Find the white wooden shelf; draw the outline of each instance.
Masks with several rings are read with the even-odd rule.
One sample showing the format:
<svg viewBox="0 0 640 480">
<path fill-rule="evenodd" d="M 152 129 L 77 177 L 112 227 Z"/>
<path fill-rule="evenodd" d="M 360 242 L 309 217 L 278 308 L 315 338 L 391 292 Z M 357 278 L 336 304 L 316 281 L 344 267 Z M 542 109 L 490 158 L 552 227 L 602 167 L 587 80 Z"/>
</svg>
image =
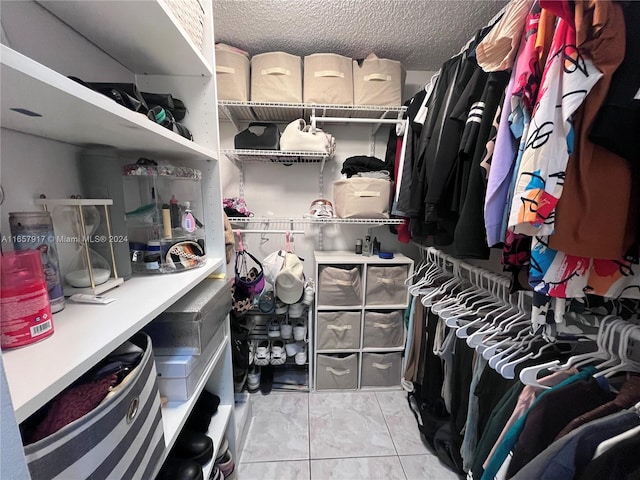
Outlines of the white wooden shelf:
<svg viewBox="0 0 640 480">
<path fill-rule="evenodd" d="M 85 305 L 68 302 L 64 310 L 54 315 L 54 331 L 53 335 L 36 344 L 3 352 L 3 359 L 16 416 L 18 423 L 22 422 L 98 362 L 138 331 L 210 274 L 224 264 L 224 259 L 210 258 L 203 267 L 179 273 L 151 276 L 135 276 L 119 287 L 102 295 L 118 300 L 108 305 Z"/>
<path fill-rule="evenodd" d="M 373 264 L 377 264 L 382 265 L 386 264 L 393 265 L 407 264 L 408 265 L 413 263 L 413 260 L 403 255 L 399 254 L 392 259 L 383 259 L 376 256 L 366 256 L 359 254 L 357 255 L 352 252 L 346 251 L 316 251 L 315 256 L 318 264 Z"/>
<path fill-rule="evenodd" d="M 82 146 L 99 144 L 115 146 L 122 152 L 147 156 L 155 154 L 165 159 L 206 160 L 215 160 L 217 154 L 149 120 L 145 115 L 131 111 L 105 96 L 85 87 L 4 45 L 0 45 L 1 78 L 2 82 L 0 87 L 1 123 L 2 127 L 58 141 Z"/>
<path fill-rule="evenodd" d="M 142 74 L 212 76 L 213 69 L 175 17 L 168 5 L 162 0 L 115 2 L 76 0 L 55 1 L 39 0 L 41 5 L 135 73 Z"/>
<path fill-rule="evenodd" d="M 222 443 L 231 417 L 232 412 L 234 407 L 230 405 L 220 405 L 216 414 L 212 419 L 207 435 L 212 439 L 214 447 L 213 456 L 211 461 L 203 467 L 203 478 L 208 480 L 214 465 L 216 457 L 221 454 L 220 449 Z M 236 470 L 238 467 L 238 463 L 236 460 Z"/>
<path fill-rule="evenodd" d="M 166 459 L 184 425 L 192 409 L 200 395 L 213 371 L 225 354 L 225 350 L 229 344 L 229 336 L 225 335 L 223 342 L 221 343 L 203 373 L 197 384 L 194 392 L 190 399 L 184 402 L 170 402 L 162 407 L 162 416 L 165 442 L 167 447 L 164 454 Z M 230 411 L 232 406 L 220 405 L 218 411 L 219 413 L 227 407 Z M 211 429 L 218 414 L 212 418 Z"/>
<path fill-rule="evenodd" d="M 219 119 L 233 122 L 237 127 L 239 123 L 255 121 L 268 121 L 286 123 L 299 118 L 309 118 L 314 112 L 316 116 L 330 116 L 350 118 L 372 118 L 376 119 L 391 118 L 396 118 L 407 110 L 405 106 L 344 105 L 299 103 L 222 101 L 218 101 Z"/>
</svg>

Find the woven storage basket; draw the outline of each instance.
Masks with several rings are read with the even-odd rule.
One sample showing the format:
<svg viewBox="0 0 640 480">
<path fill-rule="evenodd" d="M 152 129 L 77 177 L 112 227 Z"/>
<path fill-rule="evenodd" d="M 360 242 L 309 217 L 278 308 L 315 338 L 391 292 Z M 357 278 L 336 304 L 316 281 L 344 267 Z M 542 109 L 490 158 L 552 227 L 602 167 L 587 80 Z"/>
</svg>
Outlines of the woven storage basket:
<svg viewBox="0 0 640 480">
<path fill-rule="evenodd" d="M 205 12 L 200 0 L 165 0 L 171 11 L 177 18 L 180 24 L 187 32 L 191 39 L 201 52 L 203 51 L 204 37 L 204 22 Z"/>
</svg>

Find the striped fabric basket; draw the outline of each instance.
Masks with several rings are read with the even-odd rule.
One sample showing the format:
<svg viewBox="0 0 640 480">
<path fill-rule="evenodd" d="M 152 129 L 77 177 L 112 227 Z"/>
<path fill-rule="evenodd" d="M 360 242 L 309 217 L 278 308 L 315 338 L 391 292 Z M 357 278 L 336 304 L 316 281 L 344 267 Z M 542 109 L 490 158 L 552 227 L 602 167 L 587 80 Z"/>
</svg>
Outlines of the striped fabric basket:
<svg viewBox="0 0 640 480">
<path fill-rule="evenodd" d="M 165 0 L 171 11 L 177 18 L 180 24 L 187 32 L 194 43 L 202 53 L 203 50 L 204 38 L 204 22 L 205 12 L 200 0 Z"/>
<path fill-rule="evenodd" d="M 116 480 L 151 479 L 158 470 L 163 457 L 165 444 L 156 370 L 150 339 L 145 333 L 138 333 L 130 340 L 145 351 L 141 361 L 124 380 L 96 409 L 46 438 L 25 447 L 26 460 L 33 480 L 110 479 Z"/>
</svg>

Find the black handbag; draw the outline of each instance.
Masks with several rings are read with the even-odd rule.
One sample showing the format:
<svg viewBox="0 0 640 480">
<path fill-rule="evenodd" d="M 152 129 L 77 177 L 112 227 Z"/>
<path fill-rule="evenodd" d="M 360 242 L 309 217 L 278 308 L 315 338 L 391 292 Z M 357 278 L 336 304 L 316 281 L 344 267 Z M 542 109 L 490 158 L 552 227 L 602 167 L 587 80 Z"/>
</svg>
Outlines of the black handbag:
<svg viewBox="0 0 640 480">
<path fill-rule="evenodd" d="M 131 83 L 94 82 L 86 82 L 76 77 L 69 77 L 69 78 L 85 86 L 110 98 L 120 104 L 133 111 L 147 114 L 149 108 L 142 95 L 135 84 Z"/>
<path fill-rule="evenodd" d="M 278 150 L 279 146 L 280 133 L 276 124 L 271 123 L 253 122 L 244 130 L 237 134 L 234 138 L 234 145 L 236 149 Z M 258 133 L 253 133 L 257 131 Z"/>
</svg>

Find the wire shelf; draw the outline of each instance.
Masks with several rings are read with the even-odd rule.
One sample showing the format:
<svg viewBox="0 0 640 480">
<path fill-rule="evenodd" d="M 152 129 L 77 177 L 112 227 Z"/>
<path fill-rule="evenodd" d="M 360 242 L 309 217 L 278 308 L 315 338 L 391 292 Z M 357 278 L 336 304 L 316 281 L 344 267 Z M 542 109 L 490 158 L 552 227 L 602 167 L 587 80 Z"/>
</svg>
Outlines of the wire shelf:
<svg viewBox="0 0 640 480">
<path fill-rule="evenodd" d="M 297 164 L 322 163 L 332 158 L 332 155 L 321 152 L 309 152 L 299 151 L 291 152 L 287 151 L 271 150 L 232 149 L 221 150 L 221 153 L 231 160 L 238 163 L 277 163 L 286 165 Z"/>
<path fill-rule="evenodd" d="M 385 225 L 400 224 L 404 223 L 404 219 L 366 219 L 344 218 L 287 218 L 265 217 L 234 217 L 230 218 L 231 224 L 265 224 L 269 225 L 274 224 L 300 225 L 313 224 L 356 224 L 379 225 Z"/>
<path fill-rule="evenodd" d="M 262 102 L 250 102 L 222 100 L 218 102 L 220 119 L 235 123 L 257 121 L 267 121 L 287 123 L 299 118 L 309 118 L 314 110 L 317 117 L 326 116 L 352 118 L 397 118 L 399 114 L 407 111 L 405 106 L 348 105 L 297 103 Z"/>
</svg>

